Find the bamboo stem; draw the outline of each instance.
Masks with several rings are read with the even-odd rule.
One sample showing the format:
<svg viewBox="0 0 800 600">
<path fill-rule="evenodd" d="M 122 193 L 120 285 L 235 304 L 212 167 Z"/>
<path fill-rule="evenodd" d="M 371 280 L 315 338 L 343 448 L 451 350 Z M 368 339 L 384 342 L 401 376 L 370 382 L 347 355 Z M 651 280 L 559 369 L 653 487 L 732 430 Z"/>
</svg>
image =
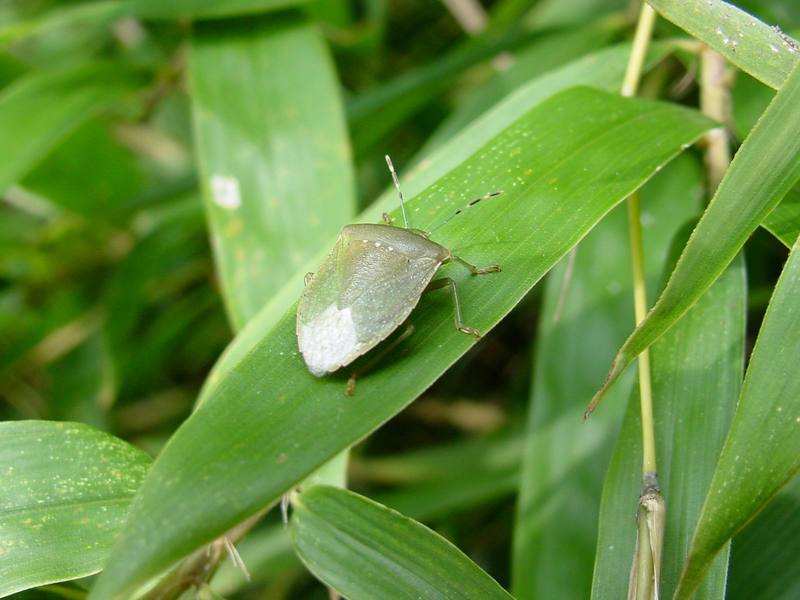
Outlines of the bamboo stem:
<svg viewBox="0 0 800 600">
<path fill-rule="evenodd" d="M 642 235 L 640 201 L 638 193 L 635 193 L 628 198 L 628 209 L 629 237 L 631 250 L 635 320 L 637 325 L 643 321 L 647 313 L 646 284 L 644 270 L 644 259 Z M 657 472 L 655 432 L 653 412 L 652 385 L 649 350 L 645 350 L 638 356 L 638 367 L 641 417 L 642 427 L 642 447 L 643 451 L 642 468 L 643 475 Z"/>
<path fill-rule="evenodd" d="M 655 11 L 648 4 L 644 4 L 639 16 L 631 53 L 622 86 L 621 91 L 622 96 L 630 97 L 636 94 L 641 78 L 641 74 L 649 43 L 652 33 L 656 15 Z"/>
<path fill-rule="evenodd" d="M 647 312 L 646 285 L 644 271 L 644 257 L 642 240 L 640 204 L 638 194 L 633 194 L 628 200 L 629 231 L 632 261 L 635 321 L 637 325 L 645 319 Z M 655 440 L 652 403 L 652 391 L 650 370 L 649 351 L 645 350 L 639 357 L 638 364 L 643 443 L 643 474 L 656 472 Z M 648 4 L 644 4 L 641 10 L 630 56 L 621 90 L 622 96 L 633 96 L 637 91 L 641 77 L 642 68 L 653 29 L 656 15 L 654 11 Z"/>
<path fill-rule="evenodd" d="M 663 538 L 663 527 L 664 503 L 658 487 L 651 375 L 649 349 L 638 356 L 638 365 L 642 437 L 642 484 L 639 502 L 636 550 L 633 559 L 628 594 L 630 600 L 649 600 L 658 597 L 661 550 Z M 633 193 L 628 199 L 629 238 L 631 251 L 635 321 L 637 326 L 646 318 L 647 310 L 646 286 L 642 237 L 640 200 L 638 194 Z M 643 66 L 655 22 L 656 12 L 645 2 L 640 12 L 631 52 L 621 90 L 623 96 L 634 96 L 639 86 Z M 659 506 L 659 518 L 654 518 L 653 508 Z"/>
<path fill-rule="evenodd" d="M 706 135 L 707 148 L 704 156 L 706 168 L 709 199 L 714 194 L 726 171 L 731 161 L 729 136 L 724 124 L 728 121 L 730 104 L 729 73 L 723 56 L 709 48 L 703 48 L 700 54 L 701 61 L 700 106 L 703 113 L 723 124 L 719 127 L 712 130 Z"/>
</svg>

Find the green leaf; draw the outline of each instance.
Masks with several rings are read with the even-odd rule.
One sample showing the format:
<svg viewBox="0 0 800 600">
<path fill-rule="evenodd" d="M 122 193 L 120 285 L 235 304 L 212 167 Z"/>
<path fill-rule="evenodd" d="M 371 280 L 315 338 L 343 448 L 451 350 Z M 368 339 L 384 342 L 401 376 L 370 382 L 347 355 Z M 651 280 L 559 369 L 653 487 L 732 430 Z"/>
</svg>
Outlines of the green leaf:
<svg viewBox="0 0 800 600">
<path fill-rule="evenodd" d="M 645 320 L 640 323 L 616 355 L 607 379 L 590 403 L 587 414 L 595 407 L 612 384 L 634 359 L 680 319 L 731 262 L 751 234 L 800 178 L 800 99 L 800 64 L 798 64 L 735 156 L 714 196 L 691 236 L 664 290 Z"/>
<path fill-rule="evenodd" d="M 515 464 L 509 467 L 485 469 L 471 473 L 462 471 L 458 477 L 454 476 L 445 479 L 401 487 L 393 491 L 377 493 L 374 497 L 378 501 L 415 519 L 428 522 L 444 519 L 453 514 L 473 507 L 485 505 L 501 498 L 512 496 L 516 489 L 519 481 L 519 456 Z"/>
<path fill-rule="evenodd" d="M 0 138 L 0 193 L 4 192 L 9 186 L 28 172 L 60 141 L 72 131 L 102 110 L 110 108 L 132 91 L 135 81 L 130 72 L 118 65 L 86 64 L 50 72 L 35 72 L 21 77 L 0 92 L 0 130 L 3 134 Z"/>
<path fill-rule="evenodd" d="M 239 329 L 320 249 L 322 244 L 337 233 L 340 224 L 352 218 L 355 208 L 354 182 L 343 112 L 329 54 L 316 28 L 300 18 L 270 17 L 198 24 L 193 35 L 190 68 L 193 108 L 202 184 L 215 256 L 221 277 L 225 302 L 235 327 Z"/>
<path fill-rule="evenodd" d="M 594 52 L 611 41 L 616 32 L 610 27 L 591 26 L 573 30 L 557 30 L 545 33 L 514 52 L 514 59 L 510 66 L 496 72 L 476 89 L 469 91 L 459 98 L 457 106 L 426 142 L 425 149 L 434 147 L 449 139 L 467 124 L 484 113 L 500 100 L 515 90 L 551 72 L 556 72 Z M 590 77 L 585 77 L 573 79 L 572 84 L 593 85 Z M 538 87 L 528 85 L 532 90 Z"/>
<path fill-rule="evenodd" d="M 113 363 L 115 380 L 123 396 L 144 394 L 158 383 L 170 356 L 174 355 L 177 335 L 190 333 L 184 328 L 213 302 L 219 301 L 206 286 L 193 289 L 186 285 L 210 272 L 200 200 L 197 193 L 171 201 L 160 216 L 157 211 L 141 214 L 140 222 L 150 222 L 135 247 L 115 267 L 106 284 L 104 302 L 107 318 L 104 324 L 104 332 Z"/>
<path fill-rule="evenodd" d="M 736 134 L 740 139 L 745 138 L 774 97 L 775 92 L 752 78 L 740 73 L 736 78 L 735 86 L 732 91 L 733 112 Z M 800 232 L 800 189 L 796 185 L 784 198 L 765 218 L 761 225 L 769 231 L 785 245 L 790 249 Z"/>
<path fill-rule="evenodd" d="M 489 471 L 495 469 L 517 471 L 524 437 L 520 431 L 504 431 L 490 436 L 464 440 L 387 456 L 353 457 L 350 467 L 350 476 L 355 480 L 363 480 L 391 485 L 414 484 L 460 477 L 462 472 Z"/>
<path fill-rule="evenodd" d="M 119 10 L 120 14 L 127 14 L 148 19 L 168 19 L 183 18 L 204 19 L 235 16 L 240 15 L 249 15 L 283 9 L 294 6 L 303 4 L 308 0 L 171 0 L 167 2 L 160 0 L 123 0 Z"/>
<path fill-rule="evenodd" d="M 762 223 L 762 226 L 769 231 L 787 247 L 792 248 L 800 233 L 800 187 L 796 186 L 786 194 L 784 198 L 766 217 Z"/>
<path fill-rule="evenodd" d="M 343 595 L 350 599 L 399 598 L 512 598 L 498 584 L 452 544 L 421 524 L 362 496 L 333 487 L 314 486 L 294 499 L 291 526 L 292 542 L 301 559 L 318 578 Z"/>
<path fill-rule="evenodd" d="M 734 534 L 747 524 L 800 469 L 800 378 L 796 375 L 800 356 L 800 243 L 796 242 L 776 286 L 753 351 L 734 419 L 716 468 L 675 597 L 689 598 L 702 581 L 705 574 L 718 552 Z"/>
<path fill-rule="evenodd" d="M 479 439 L 472 439 L 387 457 L 378 457 L 351 463 L 350 476 L 356 481 L 361 473 L 371 480 L 387 483 L 402 483 L 400 487 L 375 494 L 374 499 L 414 519 L 429 522 L 450 515 L 454 512 L 477 506 L 514 493 L 518 483 L 523 439 L 521 432 L 513 431 Z"/>
<path fill-rule="evenodd" d="M 535 106 L 555 94 L 578 84 L 590 85 L 611 91 L 617 88 L 622 80 L 630 51 L 630 44 L 625 44 L 593 54 L 537 78 L 519 88 L 445 142 L 437 142 L 429 153 L 422 153 L 426 157 L 402 177 L 404 193 L 409 198 L 421 192 L 466 159 L 500 132 Z M 303 290 L 303 274 L 316 268 L 325 257 L 320 253 L 289 281 L 285 287 L 254 317 L 229 346 L 214 367 L 197 402 L 203 402 L 220 379 L 252 349 L 283 315 Z M 394 188 L 390 186 L 360 217 L 365 221 L 377 221 L 382 214 L 396 208 L 397 198 Z M 648 64 L 657 62 L 665 56 L 670 46 L 656 43 L 648 55 Z"/>
<path fill-rule="evenodd" d="M 585 48 L 599 45 L 611 33 L 605 28 L 593 27 L 579 30 L 570 35 L 560 31 L 533 42 L 516 53 L 515 61 L 508 70 L 498 73 L 477 90 L 466 96 L 425 144 L 425 150 L 429 151 L 449 141 L 459 131 L 495 106 L 499 107 L 515 99 L 532 105 L 562 90 L 575 85 L 587 85 L 610 91 L 618 89 L 622 81 L 631 50 L 631 44 L 625 43 L 587 53 Z M 646 62 L 646 69 L 664 58 L 672 47 L 670 43 L 656 42 L 649 50 Z M 549 69 L 541 67 L 558 61 L 561 56 L 570 57 L 577 55 L 581 57 Z"/>
<path fill-rule="evenodd" d="M 406 406 L 474 344 L 474 340 L 453 330 L 451 302 L 443 293 L 424 298 L 411 319 L 418 330 L 381 368 L 360 380 L 354 398 L 343 397 L 347 373 L 321 379 L 310 376 L 297 352 L 294 310 L 289 310 L 266 335 L 213 386 L 204 404 L 176 432 L 142 488 L 115 553 L 96 586 L 93 598 L 123 597 L 136 586 L 271 502 L 337 453 L 358 441 Z M 503 273 L 473 278 L 454 267 L 446 269 L 459 283 L 465 321 L 484 333 L 497 323 L 557 261 L 595 225 L 601 217 L 710 126 L 707 118 L 677 106 L 622 98 L 586 88 L 575 88 L 553 97 L 529 111 L 463 163 L 407 204 L 417 227 L 431 227 L 486 190 L 504 189 L 503 196 L 441 229 L 434 238 L 478 264 L 500 263 Z"/>
<path fill-rule="evenodd" d="M 50 60 L 74 60 L 74 54 L 80 50 L 81 42 L 93 37 L 108 36 L 107 24 L 120 16 L 120 3 L 116 0 L 95 0 L 90 2 L 80 2 L 63 5 L 50 6 L 31 17 L 6 23 L 0 26 L 0 47 L 6 47 L 31 38 L 56 37 L 55 52 L 53 47 L 47 47 L 44 54 L 50 54 Z M 31 50 L 28 46 L 25 59 L 30 59 Z"/>
<path fill-rule="evenodd" d="M 752 76 L 775 89 L 781 88 L 791 72 L 800 62 L 800 44 L 778 29 L 766 24 L 733 5 L 721 0 L 646 0 L 663 16 L 721 54 L 733 64 Z"/>
<path fill-rule="evenodd" d="M 0 89 L 5 87 L 27 71 L 27 67 L 18 59 L 7 52 L 0 51 Z"/>
<path fill-rule="evenodd" d="M 65 285 L 53 290 L 44 300 L 28 298 L 17 289 L 5 296 L 3 310 L 0 314 L 0 323 L 3 333 L 0 340 L 0 373 L 7 374 L 31 357 L 42 344 L 46 344 L 47 339 L 61 329 L 75 324 L 90 323 L 97 316 L 92 314 L 92 306 L 95 300 L 84 286 L 77 285 Z M 11 262 L 20 259 L 12 252 L 8 252 Z M 9 219 L 12 225 L 19 226 L 21 222 Z M 28 416 L 35 416 L 35 412 L 22 413 Z"/>
<path fill-rule="evenodd" d="M 608 406 L 586 425 L 579 423 L 585 400 L 602 381 L 606 366 L 631 326 L 633 305 L 627 211 L 620 206 L 605 218 L 578 246 L 574 265 L 557 321 L 567 263 L 561 264 L 549 274 L 538 330 L 528 424 L 528 435 L 519 490 L 512 562 L 512 590 L 519 599 L 556 597 L 587 598 L 590 594 L 597 536 L 598 502 L 625 404 L 630 392 L 633 377 L 627 377 L 614 388 Z M 650 292 L 655 293 L 671 239 L 678 228 L 699 208 L 701 171 L 694 157 L 682 154 L 655 177 L 641 190 L 647 281 Z"/>
<path fill-rule="evenodd" d="M 114 387 L 112 367 L 103 338 L 99 332 L 94 332 L 79 346 L 48 366 L 48 402 L 52 418 L 56 420 L 78 421 L 102 429 L 108 429 L 108 421 L 106 413 L 114 398 Z"/>
<path fill-rule="evenodd" d="M 744 351 L 746 300 L 744 261 L 738 258 L 673 329 L 654 345 L 651 351 L 651 366 L 658 476 L 667 507 L 661 579 L 661 596 L 668 599 L 675 589 L 680 569 L 732 416 L 741 385 Z M 636 535 L 635 516 L 641 483 L 641 421 L 638 387 L 631 397 L 622 430 L 619 435 L 603 490 L 592 598 L 626 598 Z M 724 596 L 727 554 L 714 566 L 714 574 L 696 598 L 723 600 Z M 676 257 L 685 239 L 687 231 L 673 248 Z"/>
<path fill-rule="evenodd" d="M 351 220 L 355 211 L 355 193 L 349 141 L 331 57 L 316 26 L 296 16 L 269 16 L 258 19 L 198 24 L 193 37 L 190 73 L 193 85 L 192 101 L 202 184 L 217 266 L 222 276 L 223 297 L 236 330 L 244 326 L 321 247 L 321 243 L 336 234 L 340 223 Z M 328 483 L 344 484 L 348 454 L 344 453 L 316 476 Z"/>
<path fill-rule="evenodd" d="M 110 125 L 98 118 L 84 124 L 69 136 L 22 180 L 20 186 L 45 199 L 53 205 L 82 216 L 88 221 L 99 220 L 121 221 L 138 207 L 137 202 L 144 186 L 144 173 L 137 155 L 114 138 Z M 86 164 L 91 164 L 93 168 L 87 169 Z"/>
<path fill-rule="evenodd" d="M 453 79 L 467 69 L 504 51 L 536 38 L 541 34 L 516 28 L 497 34 L 486 33 L 466 41 L 445 53 L 433 62 L 400 75 L 393 79 L 352 99 L 347 106 L 348 119 L 356 154 L 360 156 L 367 152 L 393 129 L 420 109 L 433 98 L 444 92 L 452 85 Z"/>
<path fill-rule="evenodd" d="M 621 12 L 625 10 L 627 6 L 624 0 L 542 0 L 534 4 L 524 21 L 532 23 L 537 27 L 544 28 L 582 24 L 590 19 Z"/>
<path fill-rule="evenodd" d="M 731 88 L 731 101 L 732 105 L 731 114 L 733 133 L 738 140 L 745 139 L 769 104 L 774 97 L 776 91 L 744 73 L 738 72 Z"/>
<path fill-rule="evenodd" d="M 785 488 L 733 539 L 728 580 L 728 600 L 790 600 L 800 597 L 800 579 L 797 575 L 800 571 L 800 495 L 800 477 L 795 476 L 791 483 Z"/>
<path fill-rule="evenodd" d="M 511 495 L 516 490 L 523 438 L 518 431 L 504 431 L 486 438 L 464 440 L 400 454 L 365 458 L 351 457 L 348 474 L 355 487 L 363 480 L 392 484 L 403 483 L 402 487 L 372 496 L 374 500 L 416 520 L 428 522 L 452 515 L 454 511 L 472 508 L 495 498 Z M 286 528 L 281 525 L 275 525 L 252 532 L 236 546 L 254 581 L 266 581 L 295 571 L 300 563 L 292 549 Z M 243 572 L 227 560 L 212 581 L 212 587 L 223 594 L 231 594 L 246 584 Z"/>
<path fill-rule="evenodd" d="M 121 440 L 82 424 L 41 421 L 0 422 L 0 593 L 0 597 L 44 584 L 87 576 L 100 570 L 125 516 L 131 499 L 143 480 L 150 461 L 149 457 Z"/>
</svg>

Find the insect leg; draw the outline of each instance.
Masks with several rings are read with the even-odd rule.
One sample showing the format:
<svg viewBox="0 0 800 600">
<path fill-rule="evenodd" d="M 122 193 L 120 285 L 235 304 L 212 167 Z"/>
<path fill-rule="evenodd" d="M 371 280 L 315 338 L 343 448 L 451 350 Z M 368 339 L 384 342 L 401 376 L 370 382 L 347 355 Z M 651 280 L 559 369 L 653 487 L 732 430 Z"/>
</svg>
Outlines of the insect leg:
<svg viewBox="0 0 800 600">
<path fill-rule="evenodd" d="M 432 281 L 425 290 L 428 291 L 438 289 L 442 287 L 449 286 L 454 306 L 454 324 L 456 329 L 463 333 L 471 335 L 477 338 L 481 337 L 480 333 L 474 329 L 463 324 L 461 314 L 460 304 L 457 291 L 456 282 L 451 278 L 447 277 Z"/>
<path fill-rule="evenodd" d="M 388 213 L 384 212 L 383 214 L 382 212 L 382 218 L 383 222 L 387 225 L 391 225 L 392 223 L 392 219 L 390 215 Z"/>
<path fill-rule="evenodd" d="M 378 362 L 414 332 L 414 324 L 408 323 L 400 334 L 390 342 L 376 355 L 366 364 L 356 371 L 352 372 L 347 382 L 345 392 L 346 396 L 352 396 L 354 392 L 357 379 L 366 372 L 370 370 Z"/>
<path fill-rule="evenodd" d="M 304 286 L 308 286 L 314 274 L 313 272 L 309 272 L 305 274 L 304 279 Z"/>
<path fill-rule="evenodd" d="M 452 255 L 451 259 L 458 262 L 467 268 L 473 275 L 477 275 L 484 274 L 501 271 L 500 265 L 491 265 L 487 267 L 480 268 L 468 262 L 462 258 L 458 256 Z"/>
</svg>

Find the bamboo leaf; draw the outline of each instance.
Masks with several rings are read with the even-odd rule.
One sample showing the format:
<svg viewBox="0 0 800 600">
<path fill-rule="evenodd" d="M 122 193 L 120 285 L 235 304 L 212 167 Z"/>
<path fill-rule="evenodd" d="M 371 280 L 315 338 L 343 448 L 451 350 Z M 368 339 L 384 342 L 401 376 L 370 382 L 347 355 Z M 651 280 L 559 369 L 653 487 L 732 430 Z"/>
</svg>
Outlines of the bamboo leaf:
<svg viewBox="0 0 800 600">
<path fill-rule="evenodd" d="M 103 339 L 98 331 L 90 335 L 84 343 L 48 366 L 48 378 L 50 382 L 48 402 L 51 408 L 52 418 L 58 420 L 80 421 L 106 431 L 109 426 L 106 412 L 113 401 L 115 392 L 110 358 Z"/>
<path fill-rule="evenodd" d="M 293 500 L 291 535 L 294 546 L 301 559 L 316 576 L 343 595 L 354 600 L 381 598 L 455 598 L 510 599 L 510 595 L 459 550 L 443 538 L 414 520 L 354 493 L 327 486 L 312 486 Z"/>
<path fill-rule="evenodd" d="M 142 234 L 136 246 L 117 265 L 106 283 L 104 294 L 104 307 L 108 317 L 104 323 L 104 334 L 114 369 L 114 381 L 122 396 L 144 394 L 154 382 L 160 380 L 168 357 L 174 354 L 182 334 L 186 336 L 192 323 L 213 303 L 219 302 L 207 287 L 187 290 L 170 282 L 181 281 L 187 273 L 209 271 L 200 200 L 197 193 L 174 200 L 164 214 L 147 214 L 149 232 Z M 164 305 L 162 310 L 153 310 L 160 304 Z"/>
<path fill-rule="evenodd" d="M 800 596 L 800 578 L 796 577 L 800 568 L 800 477 L 795 476 L 791 483 L 785 488 L 733 539 L 728 580 L 728 599 L 733 600 L 790 600 Z"/>
<path fill-rule="evenodd" d="M 348 119 L 356 152 L 359 156 L 368 150 L 406 119 L 417 111 L 433 98 L 447 90 L 455 77 L 467 69 L 504 51 L 536 38 L 541 34 L 520 29 L 514 29 L 498 34 L 486 33 L 475 39 L 470 39 L 444 54 L 434 62 L 400 75 L 384 84 L 353 98 L 347 105 Z"/>
<path fill-rule="evenodd" d="M 587 414 L 598 404 L 607 390 L 631 362 L 666 331 L 673 326 L 724 270 L 752 233 L 800 178 L 800 100 L 800 64 L 798 64 L 737 153 L 709 205 L 691 236 L 665 288 L 647 317 L 634 331 L 616 355 L 607 379 L 590 403 Z"/>
<path fill-rule="evenodd" d="M 451 304 L 442 295 L 424 299 L 412 318 L 418 333 L 409 338 L 394 358 L 360 381 L 354 398 L 343 397 L 347 373 L 318 380 L 309 374 L 296 350 L 294 310 L 289 310 L 250 351 L 213 387 L 203 405 L 177 430 L 141 489 L 115 553 L 98 581 L 92 598 L 118 598 L 269 503 L 343 449 L 364 437 L 417 397 L 475 342 L 453 330 Z M 448 271 L 459 283 L 465 321 L 484 332 L 497 323 L 555 263 L 613 207 L 710 126 L 707 118 L 677 106 L 622 98 L 586 88 L 574 88 L 553 97 L 528 112 L 448 174 L 407 204 L 416 227 L 432 227 L 468 200 L 495 188 L 505 191 L 501 200 L 483 205 L 479 217 L 471 213 L 441 229 L 435 239 L 479 264 L 500 263 L 503 274 L 472 278 L 454 269 Z"/>
<path fill-rule="evenodd" d="M 351 477 L 356 480 L 365 480 L 390 485 L 417 484 L 461 477 L 477 471 L 507 470 L 514 471 L 518 470 L 524 437 L 520 431 L 502 431 L 495 435 L 468 439 L 418 450 L 385 456 L 362 457 L 354 456 L 350 466 Z M 413 516 L 419 520 L 423 517 Z"/>
<path fill-rule="evenodd" d="M 565 35 L 562 31 L 536 41 L 520 51 L 515 62 L 508 70 L 499 73 L 475 92 L 464 99 L 426 143 L 423 154 L 439 146 L 450 143 L 452 139 L 470 123 L 479 123 L 486 120 L 482 115 L 522 103 L 531 106 L 564 89 L 577 85 L 587 85 L 608 91 L 616 91 L 621 84 L 631 50 L 631 44 L 625 43 L 587 53 L 584 46 L 598 44 L 611 33 L 604 29 L 591 28 L 576 31 L 574 35 Z M 648 51 L 645 68 L 648 69 L 663 59 L 673 48 L 671 42 L 655 42 Z M 560 54 L 573 52 L 582 50 L 580 58 L 547 70 L 540 70 L 543 63 L 557 61 Z"/>
<path fill-rule="evenodd" d="M 310 23 L 296 16 L 270 16 L 255 20 L 205 23 L 196 27 L 193 39 L 191 67 L 196 136 L 206 205 L 217 266 L 223 281 L 223 295 L 236 330 L 242 328 L 308 259 L 321 249 L 320 243 L 336 234 L 339 224 L 354 217 L 355 194 L 349 142 L 331 58 L 318 30 Z M 314 475 L 327 483 L 344 485 L 348 453 L 342 454 Z"/>
<path fill-rule="evenodd" d="M 684 568 L 675 598 L 690 598 L 699 585 L 718 552 L 736 532 L 743 528 L 800 469 L 800 378 L 796 375 L 800 354 L 800 243 L 796 242 L 775 289 L 750 360 L 744 384 L 732 425 L 716 467 Z"/>
<path fill-rule="evenodd" d="M 158 0 L 93 0 L 88 2 L 52 6 L 31 17 L 6 24 L 0 25 L 0 48 L 31 38 L 68 32 L 81 32 L 84 36 L 87 31 L 96 31 L 98 36 L 106 32 L 108 25 L 117 19 L 128 17 L 159 20 L 186 19 L 211 19 L 244 15 L 252 15 L 285 9 L 306 4 L 307 0 L 227 0 L 221 2 L 217 0 L 172 0 L 165 2 Z"/>
<path fill-rule="evenodd" d="M 676 326 L 653 346 L 651 356 L 658 476 L 667 506 L 661 581 L 661 597 L 669 597 L 675 589 L 680 569 L 725 437 L 740 389 L 744 354 L 746 291 L 743 260 L 737 259 Z M 638 389 L 632 394 L 603 489 L 592 594 L 593 598 L 626 597 L 636 534 L 634 518 L 641 482 L 641 425 Z M 696 598 L 701 599 L 724 599 L 727 553 L 715 564 L 714 574 Z M 675 243 L 673 255 L 677 256 L 685 237 Z"/>
<path fill-rule="evenodd" d="M 198 24 L 193 35 L 190 72 L 193 91 L 192 98 L 202 184 L 214 251 L 223 286 L 223 296 L 236 329 L 240 329 L 329 238 L 335 235 L 340 224 L 353 217 L 355 206 L 354 183 L 344 118 L 337 84 L 326 48 L 314 26 L 297 17 L 269 17 Z"/>
<path fill-rule="evenodd" d="M 400 454 L 366 458 L 352 457 L 348 474 L 356 486 L 361 479 L 389 484 L 405 484 L 396 489 L 374 495 L 374 500 L 420 522 L 431 522 L 460 510 L 472 508 L 495 498 L 511 495 L 516 490 L 523 437 L 516 431 L 504 431 L 486 438 L 464 440 Z M 237 547 L 254 581 L 272 579 L 298 568 L 299 562 L 292 549 L 287 530 L 281 525 L 273 525 L 250 533 Z M 245 577 L 239 568 L 226 560 L 212 581 L 212 587 L 223 594 L 231 594 L 245 585 Z"/>
<path fill-rule="evenodd" d="M 28 172 L 62 139 L 99 112 L 114 105 L 133 90 L 136 79 L 126 70 L 111 64 L 85 64 L 55 71 L 35 72 L 22 76 L 0 92 L 0 130 L 3 134 L 0 138 L 0 194 Z"/>
<path fill-rule="evenodd" d="M 181 18 L 206 19 L 244 15 L 249 15 L 283 9 L 303 4 L 308 0 L 226 0 L 222 2 L 218 0 L 171 0 L 167 3 L 160 0 L 123 0 L 119 8 L 119 14 L 130 14 L 138 17 L 152 19 L 170 19 Z"/>
<path fill-rule="evenodd" d="M 548 277 L 534 354 L 535 360 L 528 421 L 528 434 L 519 489 L 512 561 L 512 592 L 521 600 L 528 598 L 565 597 L 586 599 L 590 594 L 597 536 L 598 501 L 632 380 L 630 376 L 614 388 L 607 410 L 600 411 L 586 427 L 579 424 L 584 399 L 601 383 L 606 365 L 630 328 L 633 311 L 626 210 L 620 206 L 603 220 L 579 245 L 563 305 L 562 286 L 568 264 L 560 264 Z M 641 190 L 647 280 L 650 293 L 655 293 L 673 233 L 699 208 L 701 171 L 695 158 L 682 154 L 655 177 Z M 574 364 L 581 364 L 577 373 Z"/>
<path fill-rule="evenodd" d="M 120 16 L 120 3 L 115 0 L 96 0 L 91 2 L 82 2 L 65 5 L 55 5 L 30 18 L 13 21 L 0 25 L 0 47 L 6 47 L 25 39 L 38 36 L 51 35 L 55 32 L 78 31 L 82 34 L 88 31 L 98 30 L 114 18 Z"/>
<path fill-rule="evenodd" d="M 71 213 L 78 214 L 88 220 L 95 219 L 120 223 L 130 216 L 140 206 L 144 177 L 139 157 L 114 138 L 111 127 L 101 119 L 95 119 L 82 125 L 65 139 L 36 166 L 20 183 L 20 187 L 41 197 L 51 204 Z M 85 164 L 94 165 L 88 173 Z"/>
<path fill-rule="evenodd" d="M 743 74 L 738 74 L 732 92 L 733 114 L 735 136 L 744 140 L 776 94 L 774 90 Z M 800 190 L 796 185 L 785 197 L 764 219 L 762 226 L 770 232 L 790 249 L 800 231 Z"/>
<path fill-rule="evenodd" d="M 791 248 L 797 239 L 800 232 L 800 188 L 796 187 L 787 193 L 783 200 L 767 215 L 761 225 L 782 242 L 786 247 Z"/>
<path fill-rule="evenodd" d="M 731 88 L 731 118 L 732 132 L 736 139 L 744 140 L 774 97 L 776 91 L 744 73 L 738 72 Z"/>
<path fill-rule="evenodd" d="M 395 456 L 375 458 L 363 463 L 353 463 L 351 473 L 355 479 L 360 471 L 369 470 L 373 480 L 406 484 L 391 490 L 375 494 L 373 499 L 418 521 L 431 522 L 461 510 L 487 503 L 492 500 L 510 495 L 515 491 L 518 482 L 523 438 L 518 432 L 500 434 L 484 439 L 470 440 Z"/>
<path fill-rule="evenodd" d="M 791 72 L 800 62 L 800 43 L 775 27 L 771 27 L 737 7 L 722 0 L 647 0 L 659 13 L 727 58 L 730 62 L 759 80 L 775 89 L 780 89 Z"/>
<path fill-rule="evenodd" d="M 445 142 L 440 140 L 425 158 L 402 177 L 404 192 L 408 198 L 420 193 L 462 162 L 504 129 L 544 100 L 575 85 L 589 85 L 610 91 L 617 88 L 623 77 L 630 47 L 626 44 L 597 52 L 532 80 L 509 95 Z M 287 284 L 248 324 L 229 346 L 215 365 L 201 393 L 200 402 L 204 400 L 224 374 L 240 361 L 275 324 L 303 290 L 303 274 L 316 268 L 324 258 L 325 253 L 321 253 L 305 265 Z M 393 210 L 397 203 L 396 191 L 390 185 L 387 191 L 363 213 L 362 221 L 375 221 L 380 219 L 381 213 Z M 648 64 L 652 64 L 663 58 L 671 48 L 668 44 L 655 44 L 648 55 Z"/>
<path fill-rule="evenodd" d="M 131 498 L 140 485 L 151 461 L 144 453 L 122 441 L 83 424 L 42 421 L 0 422 L 0 556 L 0 597 L 49 583 L 84 577 L 100 570 L 126 514 Z"/>
</svg>

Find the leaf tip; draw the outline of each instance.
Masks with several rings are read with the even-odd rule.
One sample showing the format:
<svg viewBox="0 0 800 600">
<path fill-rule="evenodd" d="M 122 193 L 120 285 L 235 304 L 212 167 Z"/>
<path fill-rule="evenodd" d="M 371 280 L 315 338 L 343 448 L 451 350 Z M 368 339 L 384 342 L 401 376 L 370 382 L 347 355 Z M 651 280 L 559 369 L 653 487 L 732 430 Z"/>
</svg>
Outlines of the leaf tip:
<svg viewBox="0 0 800 600">
<path fill-rule="evenodd" d="M 608 390 L 618 378 L 628 363 L 622 353 L 618 353 L 615 358 L 603 384 L 593 397 L 587 406 L 583 414 L 584 423 L 594 411 L 604 397 Z"/>
</svg>

